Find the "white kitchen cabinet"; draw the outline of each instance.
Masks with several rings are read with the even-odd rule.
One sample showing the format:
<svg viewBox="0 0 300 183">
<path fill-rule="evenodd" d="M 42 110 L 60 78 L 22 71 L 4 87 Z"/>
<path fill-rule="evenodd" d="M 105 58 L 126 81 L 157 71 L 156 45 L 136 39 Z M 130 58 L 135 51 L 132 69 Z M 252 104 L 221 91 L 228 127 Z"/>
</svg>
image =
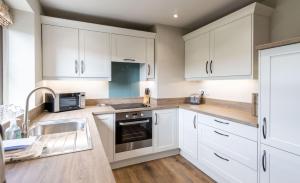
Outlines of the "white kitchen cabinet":
<svg viewBox="0 0 300 183">
<path fill-rule="evenodd" d="M 222 130 L 211 127 L 205 125 L 199 124 L 198 129 L 199 129 L 198 133 L 198 137 L 199 143 L 204 144 L 204 145 L 216 150 L 220 152 L 242 164 L 245 165 L 254 170 L 257 170 L 257 141 L 253 141 Z M 198 157 L 200 157 L 202 152 L 201 153 L 201 149 L 198 149 Z"/>
<path fill-rule="evenodd" d="M 185 77 L 186 79 L 199 78 L 208 77 L 210 72 L 208 67 L 210 62 L 210 52 L 209 48 L 210 40 L 210 36 L 209 32 L 200 35 L 193 39 L 187 40 L 185 43 Z"/>
<path fill-rule="evenodd" d="M 260 125 L 261 143 L 267 145 L 299 155 L 300 155 L 300 135 L 299 131 L 300 127 L 299 119 L 299 106 L 300 100 L 299 96 L 300 90 L 300 79 L 299 75 L 300 61 L 300 44 L 295 44 L 286 46 L 264 50 L 260 52 L 260 97 L 260 114 L 259 121 Z"/>
<path fill-rule="evenodd" d="M 155 50 L 155 40 L 153 39 L 147 39 L 146 56 L 146 63 L 144 63 L 140 64 L 140 72 L 141 80 L 151 80 L 155 78 L 155 54 L 154 56 Z"/>
<path fill-rule="evenodd" d="M 299 166 L 300 168 L 300 156 L 277 149 L 266 145 L 262 145 L 261 150 L 261 156 L 259 161 L 260 173 L 260 183 L 284 183 L 282 182 L 291 183 L 299 183 L 300 181 Z"/>
<path fill-rule="evenodd" d="M 155 43 L 154 39 L 147 39 L 147 59 L 146 63 L 147 67 L 146 78 L 149 79 L 154 79 L 155 75 L 155 53 L 154 55 L 155 51 Z"/>
<path fill-rule="evenodd" d="M 260 44 L 267 43 L 269 40 L 269 18 L 273 10 L 271 8 L 258 3 L 254 3 L 250 5 L 209 24 L 184 36 L 185 44 L 185 63 L 186 67 L 185 72 L 185 77 L 187 80 L 216 79 L 234 79 L 257 78 L 258 74 L 258 61 L 257 57 L 258 53 L 255 47 Z"/>
<path fill-rule="evenodd" d="M 257 171 L 250 168 L 238 162 L 234 159 L 227 155 L 223 153 L 201 144 L 199 144 L 199 155 L 198 160 L 200 165 L 203 165 L 203 170 L 201 166 L 200 169 L 203 171 L 213 179 L 217 182 L 228 183 L 256 183 L 257 181 Z"/>
<path fill-rule="evenodd" d="M 43 60 L 43 76 L 45 79 L 64 78 L 70 78 L 79 77 L 80 72 L 79 69 L 78 46 L 79 42 L 78 37 L 78 29 L 63 27 L 48 25 L 42 25 L 42 42 L 43 48 L 42 46 Z"/>
<path fill-rule="evenodd" d="M 80 30 L 79 32 L 80 46 L 80 76 L 86 78 L 110 78 L 111 76 L 111 70 L 110 51 L 110 47 L 109 34 L 100 32 L 84 30 Z"/>
<path fill-rule="evenodd" d="M 233 76 L 252 75 L 252 20 L 251 15 L 247 16 L 225 25 L 217 28 L 211 32 L 212 52 L 212 56 L 210 62 L 211 75 L 218 77 L 229 76 Z"/>
<path fill-rule="evenodd" d="M 103 115 L 98 115 L 94 117 L 95 119 L 96 125 L 100 135 L 103 146 L 109 162 L 113 162 L 114 160 L 114 132 L 114 115 L 112 114 L 105 114 Z"/>
<path fill-rule="evenodd" d="M 157 110 L 153 111 L 154 116 L 153 117 L 154 122 L 153 123 L 153 130 L 154 136 L 153 134 L 154 150 L 155 152 L 159 152 L 178 148 L 178 126 L 177 113 L 177 109 L 165 109 L 163 110 Z"/>
<path fill-rule="evenodd" d="M 75 78 L 99 78 L 110 79 L 110 55 L 109 34 L 99 32 L 82 30 L 71 28 L 48 25 L 42 25 L 43 63 L 43 78 L 46 79 Z"/>
<path fill-rule="evenodd" d="M 147 40 L 146 38 L 123 35 L 113 34 L 111 35 L 112 45 L 112 61 L 121 62 L 144 63 L 147 63 Z"/>
<path fill-rule="evenodd" d="M 197 120 L 197 114 L 198 113 L 187 110 L 181 109 L 180 112 L 180 132 L 181 138 L 180 142 L 181 150 L 182 151 L 193 159 L 196 160 L 197 160 L 198 153 L 197 155 L 198 150 L 198 132 L 197 125 L 198 127 Z"/>
</svg>

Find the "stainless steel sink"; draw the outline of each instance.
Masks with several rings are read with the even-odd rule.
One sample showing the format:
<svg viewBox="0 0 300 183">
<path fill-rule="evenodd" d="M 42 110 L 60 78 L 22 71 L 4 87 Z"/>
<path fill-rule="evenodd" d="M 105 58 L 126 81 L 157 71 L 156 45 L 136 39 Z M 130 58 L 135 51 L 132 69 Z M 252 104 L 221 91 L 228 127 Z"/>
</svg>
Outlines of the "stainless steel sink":
<svg viewBox="0 0 300 183">
<path fill-rule="evenodd" d="M 86 119 L 80 118 L 75 119 L 64 119 L 49 121 L 38 122 L 34 124 L 34 125 L 29 131 L 29 136 L 38 136 L 38 143 L 43 147 L 42 154 L 38 157 L 44 157 L 62 154 L 70 153 L 80 151 L 92 149 L 92 143 L 88 124 Z"/>
</svg>

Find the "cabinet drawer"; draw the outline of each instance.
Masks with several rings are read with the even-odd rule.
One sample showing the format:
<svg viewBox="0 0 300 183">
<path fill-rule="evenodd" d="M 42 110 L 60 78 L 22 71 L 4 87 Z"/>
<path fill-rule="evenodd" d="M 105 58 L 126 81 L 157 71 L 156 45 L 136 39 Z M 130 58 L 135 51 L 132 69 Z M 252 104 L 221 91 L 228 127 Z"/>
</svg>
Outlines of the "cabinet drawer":
<svg viewBox="0 0 300 183">
<path fill-rule="evenodd" d="M 199 159 L 200 163 L 205 165 L 210 171 L 215 173 L 219 177 L 211 177 L 214 179 L 223 179 L 221 180 L 215 180 L 218 182 L 239 183 L 256 183 L 257 181 L 257 172 L 232 159 L 229 157 L 202 144 L 199 144 Z"/>
<path fill-rule="evenodd" d="M 243 164 L 255 170 L 257 169 L 257 142 L 249 140 L 245 138 L 238 136 L 235 135 L 231 133 L 227 132 L 211 127 L 201 124 L 198 129 L 199 129 L 199 142 L 203 143 L 211 148 L 216 150 Z"/>
<path fill-rule="evenodd" d="M 197 120 L 198 118 L 198 123 L 207 125 L 233 134 L 255 141 L 257 141 L 257 128 L 242 124 L 241 124 L 227 120 L 214 117 L 206 115 L 200 114 L 198 112 L 198 115 Z"/>
</svg>

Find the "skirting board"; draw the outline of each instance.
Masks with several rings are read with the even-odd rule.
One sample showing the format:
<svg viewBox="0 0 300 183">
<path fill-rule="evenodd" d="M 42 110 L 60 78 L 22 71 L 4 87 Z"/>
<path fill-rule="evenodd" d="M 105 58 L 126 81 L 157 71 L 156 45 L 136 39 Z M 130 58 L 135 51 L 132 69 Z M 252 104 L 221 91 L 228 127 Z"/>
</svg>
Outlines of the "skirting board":
<svg viewBox="0 0 300 183">
<path fill-rule="evenodd" d="M 114 169 L 120 168 L 128 166 L 145 162 L 153 160 L 167 157 L 171 156 L 178 155 L 180 151 L 179 149 L 175 149 L 173 150 L 172 150 L 156 153 L 139 157 L 129 159 L 116 162 L 112 162 L 111 164 L 111 168 Z"/>
</svg>

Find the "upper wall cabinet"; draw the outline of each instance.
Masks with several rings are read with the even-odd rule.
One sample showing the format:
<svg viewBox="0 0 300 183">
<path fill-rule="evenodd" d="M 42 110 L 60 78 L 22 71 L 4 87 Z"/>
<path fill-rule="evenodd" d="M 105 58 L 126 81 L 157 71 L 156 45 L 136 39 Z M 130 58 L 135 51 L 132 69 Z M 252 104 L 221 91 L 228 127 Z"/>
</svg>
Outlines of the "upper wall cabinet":
<svg viewBox="0 0 300 183">
<path fill-rule="evenodd" d="M 138 37 L 129 36 L 112 34 L 112 61 L 122 62 L 126 62 L 130 61 L 136 63 L 146 63 L 147 57 L 146 59 L 147 52 L 146 54 L 147 48 L 147 39 Z"/>
<path fill-rule="evenodd" d="M 190 80 L 213 79 L 242 79 L 246 78 L 250 79 L 257 78 L 258 62 L 258 53 L 255 48 L 256 45 L 268 42 L 269 40 L 269 18 L 273 9 L 258 3 L 254 3 L 240 10 L 218 20 L 199 29 L 184 36 L 185 44 L 185 79 Z"/>
<path fill-rule="evenodd" d="M 42 25 L 43 55 L 43 78 L 46 79 L 75 78 L 110 78 L 110 57 L 109 34 L 99 32 L 82 30 L 57 26 L 47 25 Z"/>
<path fill-rule="evenodd" d="M 42 26 L 42 42 L 43 64 L 43 79 L 50 79 L 84 78 L 93 79 L 98 79 L 111 80 L 111 61 L 141 63 L 143 78 L 148 79 L 154 78 L 154 45 L 155 33 L 127 29 L 69 20 L 44 16 L 41 16 Z"/>
</svg>

